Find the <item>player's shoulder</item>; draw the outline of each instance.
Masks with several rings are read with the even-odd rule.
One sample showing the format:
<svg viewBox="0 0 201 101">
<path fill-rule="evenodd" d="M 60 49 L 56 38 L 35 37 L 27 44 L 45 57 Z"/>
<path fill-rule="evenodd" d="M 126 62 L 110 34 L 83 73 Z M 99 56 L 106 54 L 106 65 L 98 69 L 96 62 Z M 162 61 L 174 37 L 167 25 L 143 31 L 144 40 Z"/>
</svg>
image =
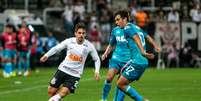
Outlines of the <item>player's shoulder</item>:
<svg viewBox="0 0 201 101">
<path fill-rule="evenodd" d="M 89 49 L 93 49 L 94 47 L 94 45 L 88 40 L 86 38 L 83 44 L 83 46 L 87 47 Z"/>
<path fill-rule="evenodd" d="M 112 34 L 119 33 L 120 33 L 122 29 L 118 26 L 114 27 L 112 30 Z"/>
</svg>

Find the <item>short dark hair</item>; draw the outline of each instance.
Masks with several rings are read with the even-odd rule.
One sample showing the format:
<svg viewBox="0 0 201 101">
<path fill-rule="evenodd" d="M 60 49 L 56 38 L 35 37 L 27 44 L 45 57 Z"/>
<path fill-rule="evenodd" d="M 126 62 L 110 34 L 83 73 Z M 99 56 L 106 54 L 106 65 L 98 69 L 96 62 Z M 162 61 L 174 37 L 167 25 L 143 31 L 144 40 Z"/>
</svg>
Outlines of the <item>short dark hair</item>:
<svg viewBox="0 0 201 101">
<path fill-rule="evenodd" d="M 79 31 L 77 30 L 81 28 L 82 29 L 86 30 L 86 28 L 84 24 L 85 23 L 79 23 L 75 25 L 75 32 Z"/>
<path fill-rule="evenodd" d="M 120 17 L 124 19 L 124 18 L 128 18 L 126 19 L 129 20 L 129 14 L 128 10 L 120 10 L 118 11 L 114 14 L 114 18 L 115 17 L 118 15 L 122 16 Z"/>
<path fill-rule="evenodd" d="M 8 25 L 7 23 L 6 28 L 13 28 L 13 25 L 9 24 Z"/>
</svg>

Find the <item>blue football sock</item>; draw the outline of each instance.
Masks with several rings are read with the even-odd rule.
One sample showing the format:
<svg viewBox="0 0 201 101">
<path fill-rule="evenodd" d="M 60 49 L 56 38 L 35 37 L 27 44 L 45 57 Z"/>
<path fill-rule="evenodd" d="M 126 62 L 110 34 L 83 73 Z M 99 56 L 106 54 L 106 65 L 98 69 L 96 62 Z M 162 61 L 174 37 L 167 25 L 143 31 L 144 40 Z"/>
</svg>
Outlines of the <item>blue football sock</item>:
<svg viewBox="0 0 201 101">
<path fill-rule="evenodd" d="M 5 70 L 5 72 L 9 74 L 12 72 L 12 64 L 10 63 L 6 63 L 4 64 L 5 68 L 4 66 Z"/>
<path fill-rule="evenodd" d="M 22 72 L 22 62 L 23 61 L 19 60 L 18 67 L 18 72 Z"/>
<path fill-rule="evenodd" d="M 111 89 L 111 83 L 110 83 L 105 80 L 104 86 L 103 89 L 102 99 L 105 100 L 106 100 Z"/>
<path fill-rule="evenodd" d="M 130 86 L 126 86 L 125 91 L 131 98 L 136 100 L 137 101 L 143 101 L 143 97 L 140 95 L 139 95 L 137 91 L 129 85 Z"/>
<path fill-rule="evenodd" d="M 124 101 L 125 93 L 122 91 L 117 87 L 115 87 L 115 93 L 113 101 Z"/>
</svg>

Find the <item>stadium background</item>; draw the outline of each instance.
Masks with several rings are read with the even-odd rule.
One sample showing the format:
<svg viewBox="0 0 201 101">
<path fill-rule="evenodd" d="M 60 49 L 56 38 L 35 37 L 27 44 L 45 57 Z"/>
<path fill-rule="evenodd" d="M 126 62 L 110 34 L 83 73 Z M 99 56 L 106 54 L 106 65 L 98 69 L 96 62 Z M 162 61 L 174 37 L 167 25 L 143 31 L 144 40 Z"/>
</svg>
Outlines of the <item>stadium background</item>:
<svg viewBox="0 0 201 101">
<path fill-rule="evenodd" d="M 66 38 L 73 36 L 72 29 L 74 28 L 71 26 L 80 21 L 84 22 L 88 28 L 88 32 L 87 39 L 98 43 L 95 44 L 100 56 L 103 52 L 107 44 L 112 27 L 114 26 L 112 14 L 119 9 L 131 9 L 131 17 L 134 22 L 137 22 L 135 14 L 140 11 L 145 13 L 147 17 L 146 23 L 143 27 L 161 46 L 163 50 L 160 54 L 156 54 L 157 56 L 154 60 L 150 60 L 150 67 L 153 67 L 147 71 L 140 82 L 136 84 L 137 88 L 139 87 L 141 92 L 152 100 L 157 101 L 161 101 L 161 99 L 165 101 L 174 101 L 172 100 L 181 101 L 200 101 L 201 99 L 199 95 L 201 86 L 200 70 L 201 64 L 201 53 L 200 55 L 201 47 L 201 17 L 200 0 L 120 0 L 0 0 L 0 12 L 3 16 L 5 12 L 12 8 L 12 15 L 18 14 L 17 10 L 21 9 L 25 10 L 43 20 L 42 26 L 37 30 L 42 38 L 44 43 L 47 36 L 47 32 L 51 31 L 58 41 L 62 41 Z M 0 76 L 1 93 L 0 94 L 0 101 L 18 101 L 22 100 L 27 96 L 29 101 L 43 101 L 47 99 L 46 88 L 47 83 L 56 69 L 57 66 L 64 57 L 65 55 L 65 50 L 60 54 L 58 54 L 50 59 L 50 61 L 43 64 L 37 62 L 37 67 L 41 72 L 32 72 L 30 77 L 15 77 L 6 79 Z M 88 67 L 93 67 L 93 63 L 89 57 L 86 64 L 87 69 L 80 84 L 80 87 L 77 95 L 69 96 L 69 101 L 95 101 L 92 99 L 99 99 L 102 85 L 106 69 L 100 70 L 103 72 L 101 81 L 96 85 L 91 77 L 93 77 L 91 69 Z M 94 98 L 89 98 L 85 100 L 84 96 L 85 92 L 97 92 Z M 7 22 L 0 21 L 0 32 L 3 32 L 4 27 Z M 102 62 L 102 67 L 107 67 L 109 58 Z M 94 89 L 97 85 L 97 90 L 91 89 L 86 85 L 90 83 Z M 95 28 L 99 34 L 94 36 L 92 35 Z M 177 12 L 177 14 L 168 16 L 172 11 Z M 75 8 L 73 12 L 68 12 L 70 8 L 67 7 Z M 92 93 L 86 93 L 86 97 L 94 94 Z M 153 51 L 148 44 L 148 51 Z M 66 19 L 70 19 L 72 22 L 65 22 Z M 36 96 L 41 99 L 38 100 L 34 99 L 35 95 Z M 109 98 L 112 99 L 112 94 Z M 67 17 L 71 16 L 70 18 L 65 18 Z M 67 98 L 63 100 L 68 100 Z"/>
</svg>

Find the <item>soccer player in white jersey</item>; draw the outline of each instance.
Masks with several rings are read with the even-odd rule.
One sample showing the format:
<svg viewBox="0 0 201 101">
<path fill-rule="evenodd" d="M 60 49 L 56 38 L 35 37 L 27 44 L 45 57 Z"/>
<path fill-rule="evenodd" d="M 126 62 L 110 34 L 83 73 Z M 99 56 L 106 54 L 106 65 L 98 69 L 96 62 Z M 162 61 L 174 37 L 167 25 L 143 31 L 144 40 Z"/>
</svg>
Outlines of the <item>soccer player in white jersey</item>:
<svg viewBox="0 0 201 101">
<path fill-rule="evenodd" d="M 95 79 L 98 80 L 99 80 L 99 74 L 100 64 L 100 60 L 98 55 L 97 52 L 92 44 L 92 43 L 85 39 L 86 33 L 86 29 L 84 24 L 80 23 L 78 23 L 75 27 L 75 37 L 69 38 L 65 40 L 48 51 L 45 55 L 41 57 L 40 61 L 43 62 L 44 62 L 51 56 L 58 52 L 59 52 L 64 49 L 67 49 L 67 54 L 65 58 L 61 64 L 59 66 L 57 71 L 54 76 L 51 80 L 50 82 L 50 86 L 48 88 L 48 94 L 50 97 L 51 98 L 47 101 L 58 101 L 62 98 L 71 93 L 75 93 L 74 92 L 79 82 L 81 75 L 83 72 L 85 61 L 89 53 L 92 57 L 92 58 L 95 62 Z M 62 86 L 62 87 L 59 86 L 63 85 Z"/>
</svg>

